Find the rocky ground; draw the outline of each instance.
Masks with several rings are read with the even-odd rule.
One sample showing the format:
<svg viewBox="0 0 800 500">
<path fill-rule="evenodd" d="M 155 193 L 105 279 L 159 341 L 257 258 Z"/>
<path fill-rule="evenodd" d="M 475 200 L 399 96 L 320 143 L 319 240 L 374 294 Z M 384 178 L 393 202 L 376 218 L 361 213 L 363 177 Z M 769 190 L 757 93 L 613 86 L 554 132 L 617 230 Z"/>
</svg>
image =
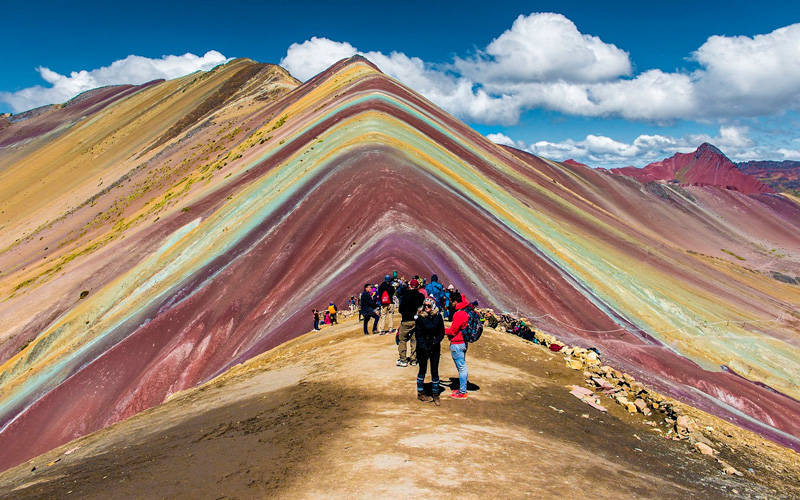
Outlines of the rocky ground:
<svg viewBox="0 0 800 500">
<path fill-rule="evenodd" d="M 487 498 L 555 497 L 582 498 L 658 497 L 663 498 L 797 498 L 800 494 L 800 461 L 798 454 L 688 407 L 682 409 L 702 426 L 713 425 L 718 440 L 711 440 L 721 457 L 744 475 L 725 475 L 718 461 L 699 452 L 686 441 L 670 441 L 646 422 L 655 418 L 631 413 L 604 395 L 599 401 L 609 410 L 604 414 L 571 394 L 569 385 L 585 386 L 583 372 L 566 367 L 564 356 L 514 336 L 490 330 L 468 352 L 471 388 L 469 400 L 453 400 L 443 396 L 440 408 L 415 398 L 415 368 L 395 367 L 396 350 L 393 336 L 363 336 L 352 321 L 295 339 L 237 367 L 201 387 L 173 395 L 167 402 L 101 431 L 72 442 L 0 474 L 0 496 L 7 498 L 123 498 L 250 498 L 258 496 L 300 498 L 343 496 L 365 498 L 397 496 Z M 440 373 L 443 381 L 456 381 L 456 372 L 444 341 Z"/>
</svg>

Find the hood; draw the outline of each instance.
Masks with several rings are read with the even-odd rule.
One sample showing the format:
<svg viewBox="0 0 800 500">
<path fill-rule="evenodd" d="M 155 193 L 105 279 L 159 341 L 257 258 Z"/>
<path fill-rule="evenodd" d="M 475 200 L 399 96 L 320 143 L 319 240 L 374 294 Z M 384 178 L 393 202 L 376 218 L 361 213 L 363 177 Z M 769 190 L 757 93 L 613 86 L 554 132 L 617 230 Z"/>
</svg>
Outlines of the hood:
<svg viewBox="0 0 800 500">
<path fill-rule="evenodd" d="M 462 301 L 456 305 L 456 310 L 460 310 L 465 309 L 469 306 L 470 306 L 470 302 L 467 299 L 466 295 L 462 293 Z"/>
</svg>

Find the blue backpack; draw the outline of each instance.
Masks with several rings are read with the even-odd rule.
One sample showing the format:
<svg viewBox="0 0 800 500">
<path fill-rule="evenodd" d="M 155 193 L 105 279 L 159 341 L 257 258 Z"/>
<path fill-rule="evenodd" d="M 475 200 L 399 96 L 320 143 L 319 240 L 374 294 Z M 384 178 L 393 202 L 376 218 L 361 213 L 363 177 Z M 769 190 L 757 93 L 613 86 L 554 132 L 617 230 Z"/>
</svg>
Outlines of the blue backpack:
<svg viewBox="0 0 800 500">
<path fill-rule="evenodd" d="M 471 309 L 468 312 L 469 320 L 462 333 L 465 343 L 474 343 L 481 337 L 483 330 L 483 325 L 479 314 L 475 310 Z"/>
</svg>

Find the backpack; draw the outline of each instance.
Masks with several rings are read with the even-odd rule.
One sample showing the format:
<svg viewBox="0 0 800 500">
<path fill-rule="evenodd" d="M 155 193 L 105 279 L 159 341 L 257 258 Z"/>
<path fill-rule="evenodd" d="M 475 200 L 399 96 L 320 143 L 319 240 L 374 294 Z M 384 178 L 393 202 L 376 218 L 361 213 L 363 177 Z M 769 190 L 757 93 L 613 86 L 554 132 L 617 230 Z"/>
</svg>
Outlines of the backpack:
<svg viewBox="0 0 800 500">
<path fill-rule="evenodd" d="M 483 330 L 483 325 L 479 314 L 473 310 L 468 311 L 469 320 L 462 332 L 462 337 L 466 343 L 474 343 L 481 337 Z"/>
<path fill-rule="evenodd" d="M 391 298 L 389 295 L 388 291 L 384 290 L 381 295 L 381 304 L 384 305 L 388 305 L 392 303 Z"/>
</svg>

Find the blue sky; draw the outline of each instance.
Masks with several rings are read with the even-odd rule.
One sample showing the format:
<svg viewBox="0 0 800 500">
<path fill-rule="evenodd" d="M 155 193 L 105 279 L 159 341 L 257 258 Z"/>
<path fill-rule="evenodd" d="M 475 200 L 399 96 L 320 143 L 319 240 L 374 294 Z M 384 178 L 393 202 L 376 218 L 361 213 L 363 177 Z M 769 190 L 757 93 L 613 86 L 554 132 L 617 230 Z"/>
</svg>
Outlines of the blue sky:
<svg viewBox="0 0 800 500">
<path fill-rule="evenodd" d="M 499 142 L 507 143 L 560 160 L 571 156 L 596 166 L 641 165 L 677 151 L 688 151 L 709 139 L 734 159 L 800 159 L 800 26 L 800 2 L 652 2 L 648 6 L 640 2 L 398 2 L 391 6 L 375 6 L 374 2 L 267 3 L 251 1 L 137 2 L 122 9 L 103 2 L 20 2 L 13 0 L 2 3 L 3 33 L 0 111 L 17 111 L 95 83 L 115 83 L 118 78 L 138 79 L 206 68 L 222 58 L 247 57 L 264 62 L 282 63 L 302 79 L 342 54 L 366 53 L 384 69 Z M 110 70 L 92 72 L 122 60 Z M 130 54 L 150 59 L 124 60 Z M 36 89 L 58 86 L 58 92 Z M 72 79 L 70 72 L 88 72 Z M 180 59 L 187 52 L 197 57 Z"/>
</svg>

